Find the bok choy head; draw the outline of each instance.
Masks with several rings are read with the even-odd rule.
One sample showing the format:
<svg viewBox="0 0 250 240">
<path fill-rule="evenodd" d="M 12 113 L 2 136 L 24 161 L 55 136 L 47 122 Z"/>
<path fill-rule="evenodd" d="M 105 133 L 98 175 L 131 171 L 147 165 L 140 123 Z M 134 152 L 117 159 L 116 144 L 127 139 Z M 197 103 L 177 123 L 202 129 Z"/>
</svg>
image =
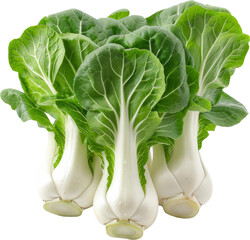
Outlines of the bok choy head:
<svg viewBox="0 0 250 240">
<path fill-rule="evenodd" d="M 88 196 L 80 197 L 85 193 L 88 188 L 94 184 L 96 189 L 98 181 L 94 179 L 100 179 L 101 174 L 100 167 L 100 160 L 91 155 L 88 148 L 87 141 L 88 126 L 85 115 L 86 111 L 79 107 L 74 97 L 73 88 L 73 80 L 78 68 L 86 56 L 98 46 L 88 38 L 84 36 L 69 33 L 60 35 L 48 26 L 42 25 L 38 25 L 25 30 L 21 37 L 12 41 L 9 46 L 9 59 L 10 65 L 13 70 L 18 72 L 22 87 L 25 93 L 11 89 L 2 90 L 1 95 L 2 99 L 17 111 L 20 118 L 24 121 L 31 119 L 37 121 L 40 126 L 46 127 L 49 132 L 49 140 L 46 158 L 42 165 L 41 172 L 41 184 L 40 193 L 41 197 L 45 202 L 44 208 L 48 211 L 59 215 L 68 216 L 81 215 L 82 209 L 92 205 L 94 191 L 90 192 Z M 79 130 L 75 121 L 76 115 L 81 117 L 81 124 Z M 49 120 L 46 114 L 49 114 L 54 120 L 53 125 Z M 55 99 L 63 100 L 57 103 Z"/>
<path fill-rule="evenodd" d="M 75 78 L 74 88 L 77 100 L 83 108 L 88 109 L 87 118 L 91 128 L 96 134 L 96 141 L 106 149 L 103 154 L 104 162 L 104 172 L 102 180 L 97 190 L 94 201 L 94 208 L 97 216 L 102 223 L 108 224 L 107 230 L 110 235 L 119 236 L 119 231 L 124 228 L 128 235 L 132 234 L 134 229 L 139 230 L 136 234 L 140 235 L 143 228 L 151 225 L 156 217 L 157 211 L 158 200 L 150 178 L 146 164 L 148 158 L 149 148 L 145 142 L 151 137 L 161 120 L 154 108 L 164 92 L 165 86 L 163 67 L 159 61 L 153 54 L 146 50 L 132 49 L 126 50 L 122 46 L 115 44 L 107 44 L 88 55 L 83 63 L 80 67 Z M 116 224 L 112 221 L 116 219 Z"/>
<path fill-rule="evenodd" d="M 159 25 L 168 29 L 178 29 L 181 34 L 180 38 L 187 48 L 186 54 L 190 55 L 193 59 L 192 64 L 186 68 L 187 73 L 187 77 L 190 93 L 190 101 L 187 107 L 181 112 L 184 117 L 182 135 L 174 142 L 173 141 L 167 146 L 154 146 L 154 158 L 151 170 L 152 175 L 158 194 L 159 199 L 166 212 L 177 217 L 192 217 L 196 215 L 201 205 L 207 202 L 210 197 L 212 190 L 211 180 L 202 162 L 198 150 L 202 147 L 202 142 L 208 135 L 208 131 L 214 130 L 216 126 L 232 126 L 240 122 L 247 114 L 245 107 L 222 90 L 229 84 L 230 79 L 236 68 L 242 65 L 248 49 L 249 36 L 242 33 L 241 28 L 237 21 L 227 10 L 215 7 L 206 6 L 193 2 L 187 2 L 166 10 L 159 12 L 147 19 L 150 25 Z M 171 121 L 168 121 L 168 125 L 171 126 Z"/>
</svg>

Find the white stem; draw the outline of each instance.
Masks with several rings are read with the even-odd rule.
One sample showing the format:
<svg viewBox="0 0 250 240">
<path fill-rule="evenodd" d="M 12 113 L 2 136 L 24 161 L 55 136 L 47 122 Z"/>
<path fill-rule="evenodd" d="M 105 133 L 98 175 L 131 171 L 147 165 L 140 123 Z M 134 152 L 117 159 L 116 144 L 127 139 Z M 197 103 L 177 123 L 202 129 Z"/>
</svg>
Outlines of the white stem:
<svg viewBox="0 0 250 240">
<path fill-rule="evenodd" d="M 88 188 L 84 191 L 85 192 L 75 199 L 74 200 L 80 207 L 85 208 L 91 207 L 93 204 L 93 199 L 97 188 L 100 182 L 102 175 L 101 163 L 101 159 L 97 156 L 95 156 L 94 159 L 94 166 L 93 168 L 94 176 L 92 181 Z"/>
<path fill-rule="evenodd" d="M 149 153 L 147 164 L 149 171 L 150 173 L 151 171 L 151 170 L 153 162 L 153 147 L 151 147 Z"/>
<path fill-rule="evenodd" d="M 194 195 L 201 205 L 205 204 L 211 197 L 213 189 L 212 182 L 212 181 L 208 172 L 202 161 L 203 168 L 205 173 L 205 177 L 203 181 L 197 189 L 195 190 L 193 195 Z"/>
<path fill-rule="evenodd" d="M 117 218 L 115 214 L 112 211 L 108 203 L 106 198 L 108 173 L 107 169 L 108 167 L 108 161 L 107 161 L 105 156 L 103 155 L 104 166 L 103 175 L 101 180 L 95 193 L 94 199 L 93 203 L 94 211 L 99 221 L 103 224 L 105 224 L 114 220 Z"/>
<path fill-rule="evenodd" d="M 199 121 L 199 112 L 193 111 L 188 111 L 184 119 L 183 133 L 176 141 L 174 147 L 173 154 L 168 164 L 168 168 L 172 173 L 177 181 L 179 185 L 182 189 L 185 196 L 188 197 L 192 195 L 195 190 L 196 190 L 203 180 L 205 176 L 204 170 L 202 166 L 198 149 L 197 137 L 199 124 L 198 119 Z"/>
<path fill-rule="evenodd" d="M 61 199 L 66 200 L 71 200 L 81 195 L 87 188 L 90 184 L 93 177 L 90 169 L 88 164 L 87 151 L 87 145 L 82 143 L 81 140 L 80 133 L 76 125 L 73 121 L 69 115 L 65 122 L 65 146 L 62 158 L 58 165 L 53 172 L 52 175 L 57 191 Z"/>
<path fill-rule="evenodd" d="M 138 168 L 136 134 L 133 128 L 133 121 L 129 122 L 128 108 L 125 104 L 123 94 L 123 90 L 121 90 L 120 118 L 117 123 L 118 127 L 115 138 L 115 154 L 113 178 L 108 190 L 107 189 L 107 183 L 108 173 L 107 171 L 108 163 L 105 157 L 104 158 L 105 167 L 103 176 L 95 195 L 94 200 L 94 209 L 99 221 L 106 225 L 107 232 L 110 236 L 117 237 L 123 237 L 133 239 L 140 237 L 143 233 L 143 229 L 150 226 L 154 221 L 156 217 L 158 209 L 158 198 L 150 177 L 147 166 L 145 166 L 146 173 L 145 176 L 147 181 L 146 188 L 146 195 L 144 192 L 140 182 Z"/>
<path fill-rule="evenodd" d="M 162 145 L 155 145 L 153 148 L 153 160 L 150 173 L 156 189 L 158 195 L 159 201 L 159 202 L 162 206 L 162 200 L 168 198 L 175 196 L 183 192 L 183 191 L 179 185 L 175 178 L 169 169 L 167 164 L 166 161 L 165 156 L 164 149 Z"/>
<path fill-rule="evenodd" d="M 39 182 L 41 182 L 39 188 L 39 194 L 41 198 L 45 201 L 56 199 L 59 196 L 54 185 L 52 178 L 53 165 L 55 161 L 56 157 L 57 150 L 57 146 L 56 142 L 54 138 L 54 133 L 52 132 L 48 132 L 48 141 L 47 150 L 43 161 L 42 162 L 41 166 Z"/>
<path fill-rule="evenodd" d="M 137 160 L 137 156 L 136 135 L 129 121 L 128 112 L 125 106 L 123 96 L 121 102 L 120 121 L 118 127 L 117 136 L 115 146 L 115 155 L 114 172 L 112 181 L 107 193 L 107 200 L 109 205 L 114 213 L 118 218 L 122 220 L 126 220 L 130 219 L 140 205 L 144 198 L 144 193 L 140 181 L 138 171 Z"/>
<path fill-rule="evenodd" d="M 149 171 L 147 166 L 145 166 L 145 175 L 147 183 L 146 186 L 146 193 L 145 197 L 143 201 L 136 211 L 134 215 L 131 218 L 131 220 L 139 224 L 145 228 L 147 228 L 152 225 L 156 218 L 158 211 L 158 199 L 156 191 L 150 176 Z"/>
</svg>

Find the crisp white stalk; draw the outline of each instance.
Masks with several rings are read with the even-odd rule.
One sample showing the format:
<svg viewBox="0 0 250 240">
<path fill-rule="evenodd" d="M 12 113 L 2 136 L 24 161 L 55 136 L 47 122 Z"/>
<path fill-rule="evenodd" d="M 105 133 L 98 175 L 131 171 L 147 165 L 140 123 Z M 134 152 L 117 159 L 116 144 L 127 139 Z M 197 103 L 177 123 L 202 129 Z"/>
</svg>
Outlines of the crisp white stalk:
<svg viewBox="0 0 250 240">
<path fill-rule="evenodd" d="M 184 119 L 183 131 L 182 134 L 175 142 L 172 156 L 168 163 L 168 167 L 176 179 L 183 191 L 185 196 L 190 196 L 194 191 L 200 185 L 203 180 L 205 176 L 204 170 L 201 162 L 198 147 L 197 139 L 199 123 L 199 112 L 195 111 L 188 111 Z"/>
<path fill-rule="evenodd" d="M 182 188 L 181 188 L 173 175 L 169 169 L 167 164 L 166 161 L 165 156 L 164 149 L 162 145 L 155 145 L 153 148 L 153 160 L 151 166 L 150 172 L 157 192 L 159 200 L 159 202 L 162 206 L 162 201 L 163 199 L 172 197 L 177 195 L 178 194 L 183 192 Z"/>
<path fill-rule="evenodd" d="M 145 228 L 149 227 L 155 221 L 158 211 L 158 199 L 156 191 L 150 176 L 149 171 L 147 166 L 145 166 L 145 176 L 147 181 L 146 188 L 146 194 L 144 199 L 141 204 L 138 208 L 135 213 L 131 218 L 134 222 L 139 223 Z"/>
<path fill-rule="evenodd" d="M 97 189 L 94 199 L 93 207 L 96 215 L 98 219 L 102 224 L 106 225 L 106 229 L 108 234 L 113 237 L 125 238 L 134 239 L 140 238 L 143 234 L 143 230 L 149 227 L 154 221 L 157 215 L 158 209 L 158 201 L 157 194 L 153 185 L 147 166 L 145 168 L 145 175 L 147 183 L 146 186 L 146 193 L 144 197 L 137 207 L 133 215 L 132 215 L 127 219 L 123 219 L 119 216 L 114 213 L 111 205 L 105 195 L 110 191 L 107 191 L 107 180 L 108 174 L 107 169 L 108 163 L 106 159 L 104 158 L 105 167 L 102 179 Z"/>
<path fill-rule="evenodd" d="M 144 229 L 150 226 L 154 221 L 156 217 L 158 209 L 158 198 L 150 177 L 147 166 L 145 168 L 146 172 L 145 176 L 147 181 L 145 194 L 140 182 L 137 161 L 137 155 L 136 134 L 133 128 L 133 124 L 129 121 L 128 112 L 122 99 L 121 101 L 120 110 L 120 117 L 115 142 L 115 154 L 114 171 L 112 181 L 108 190 L 107 189 L 107 179 L 108 175 L 107 170 L 107 160 L 105 160 L 105 167 L 103 177 L 95 195 L 94 202 L 94 206 L 95 212 L 100 222 L 106 225 L 107 232 L 110 236 L 134 239 L 141 237 Z"/>
<path fill-rule="evenodd" d="M 147 164 L 150 174 L 151 174 L 151 170 L 153 162 L 153 147 L 151 147 L 149 153 Z"/>
<path fill-rule="evenodd" d="M 85 143 L 82 143 L 79 130 L 69 115 L 65 122 L 65 146 L 62 158 L 57 167 L 54 170 L 53 165 L 55 161 L 57 150 L 57 145 L 54 139 L 54 134 L 49 132 L 49 140 L 46 157 L 46 161 L 43 162 L 44 166 L 42 171 L 43 177 L 41 178 L 43 182 L 40 188 L 40 196 L 45 201 L 44 208 L 46 211 L 62 216 L 80 216 L 83 208 L 87 208 L 92 205 L 95 192 L 102 175 L 101 164 L 100 158 L 96 157 L 94 159 L 94 174 L 93 176 L 88 164 L 87 147 Z"/>
<path fill-rule="evenodd" d="M 176 141 L 174 147 L 172 156 L 168 163 L 166 161 L 163 146 L 157 145 L 153 147 L 153 161 L 151 165 L 151 175 L 159 198 L 159 202 L 168 214 L 178 217 L 187 218 L 195 216 L 198 212 L 201 205 L 207 202 L 211 195 L 212 191 L 212 187 L 211 180 L 201 160 L 198 148 L 197 138 L 199 123 L 198 124 L 199 116 L 199 112 L 188 111 L 184 119 L 183 132 L 181 136 Z"/>
<path fill-rule="evenodd" d="M 104 166 L 103 175 L 97 189 L 94 197 L 93 206 L 95 213 L 99 221 L 104 225 L 116 219 L 116 216 L 111 209 L 107 201 L 106 197 L 108 178 L 108 172 L 107 170 L 108 166 L 108 162 L 106 159 L 105 155 L 103 155 Z"/>
<path fill-rule="evenodd" d="M 194 191 L 193 195 L 194 195 L 201 205 L 205 204 L 211 197 L 213 189 L 212 182 L 211 178 L 205 166 L 202 161 L 202 165 L 205 173 L 205 177 L 203 181 L 198 188 Z"/>
<path fill-rule="evenodd" d="M 48 132 L 48 141 L 46 153 L 41 165 L 40 171 L 39 184 L 39 194 L 41 198 L 45 201 L 52 200 L 58 198 L 58 193 L 56 189 L 52 178 L 53 164 L 55 161 L 57 150 L 57 146 L 56 142 L 54 138 L 54 133 L 52 132 Z"/>
<path fill-rule="evenodd" d="M 116 142 L 115 147 L 115 159 L 113 179 L 106 195 L 107 200 L 111 208 L 114 213 L 119 219 L 126 220 L 130 219 L 137 209 L 139 205 L 140 205 L 144 198 L 144 193 L 140 181 L 138 173 L 137 159 L 136 136 L 131 126 L 127 115 L 127 111 L 121 110 L 120 123 L 118 129 Z"/>
<path fill-rule="evenodd" d="M 71 200 L 81 195 L 87 188 L 90 184 L 93 177 L 90 169 L 88 165 L 87 156 L 87 145 L 82 143 L 80 133 L 76 125 L 73 121 L 70 116 L 68 116 L 65 125 L 65 146 L 62 158 L 59 164 L 52 173 L 52 176 L 57 190 L 61 199 L 66 200 Z"/>
<path fill-rule="evenodd" d="M 86 190 L 78 197 L 74 199 L 74 203 L 75 201 L 80 207 L 85 209 L 86 208 L 90 207 L 93 203 L 93 199 L 97 188 L 100 182 L 102 175 L 101 163 L 101 159 L 97 156 L 95 156 L 94 159 L 93 174 L 94 174 L 92 182 L 90 184 Z"/>
</svg>

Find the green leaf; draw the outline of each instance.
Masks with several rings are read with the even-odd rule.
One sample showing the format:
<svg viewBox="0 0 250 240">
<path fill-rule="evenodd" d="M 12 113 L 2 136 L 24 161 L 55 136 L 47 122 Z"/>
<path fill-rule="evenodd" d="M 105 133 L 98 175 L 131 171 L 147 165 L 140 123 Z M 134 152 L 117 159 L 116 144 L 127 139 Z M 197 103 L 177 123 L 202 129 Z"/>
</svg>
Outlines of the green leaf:
<svg viewBox="0 0 250 240">
<path fill-rule="evenodd" d="M 93 137 L 89 135 L 88 137 L 87 135 L 87 144 L 90 151 L 94 153 L 94 154 L 98 156 L 102 159 L 103 159 L 103 152 L 107 151 L 106 150 L 105 147 L 104 147 L 101 145 L 97 144 Z"/>
<path fill-rule="evenodd" d="M 169 24 L 163 27 L 168 30 L 174 34 L 181 42 L 183 46 L 184 51 L 185 49 L 186 63 L 187 65 L 194 66 L 194 60 L 189 50 L 186 46 L 186 44 L 184 38 L 183 39 L 182 34 L 177 26 L 173 24 Z"/>
<path fill-rule="evenodd" d="M 74 97 L 74 96 L 67 97 L 63 96 L 61 96 L 58 94 L 50 96 L 45 96 L 41 97 L 40 102 L 39 100 L 39 105 L 44 106 L 48 106 L 56 104 L 57 101 L 71 101 L 77 103 L 75 98 Z"/>
<path fill-rule="evenodd" d="M 128 34 L 129 32 L 129 31 L 124 25 L 121 21 L 110 18 L 101 18 L 97 20 L 97 25 L 100 32 L 99 34 L 99 38 L 98 45 L 102 46 L 102 45 L 106 44 L 107 39 L 111 36 L 116 35 L 121 35 Z"/>
<path fill-rule="evenodd" d="M 197 96 L 193 98 L 190 104 L 189 110 L 193 111 L 206 112 L 211 110 L 211 102 L 208 100 L 202 97 L 198 96 Z"/>
<path fill-rule="evenodd" d="M 247 35 L 243 34 L 241 29 L 237 21 L 234 17 L 227 13 L 218 12 L 197 6 L 193 6 L 184 12 L 178 20 L 176 24 L 181 31 L 185 40 L 186 44 L 192 55 L 195 61 L 195 68 L 199 73 L 199 90 L 198 95 L 207 99 L 213 102 L 217 97 L 215 93 L 221 93 L 217 90 L 226 87 L 229 83 L 230 78 L 234 71 L 234 69 L 240 67 L 243 63 L 246 54 L 248 50 L 248 43 L 250 39 Z"/>
<path fill-rule="evenodd" d="M 75 75 L 79 67 L 89 53 L 98 48 L 98 46 L 88 38 L 82 35 L 69 33 L 66 33 L 61 35 L 64 44 L 65 50 L 65 54 L 64 59 L 59 69 L 57 74 L 53 85 L 58 92 L 62 95 L 66 95 L 70 96 L 73 95 L 73 83 Z"/>
<path fill-rule="evenodd" d="M 130 13 L 128 9 L 120 9 L 112 13 L 107 17 L 112 18 L 113 18 L 117 20 L 124 18 L 128 16 L 129 16 Z"/>
<path fill-rule="evenodd" d="M 247 115 L 248 114 L 246 109 L 243 105 L 233 98 L 227 94 L 223 92 L 218 102 L 212 107 L 211 111 L 201 114 L 202 116 L 210 121 L 214 124 L 219 126 L 228 127 L 232 126 L 239 123 L 242 119 L 244 119 Z"/>
<path fill-rule="evenodd" d="M 114 36 L 109 38 L 108 42 L 118 43 L 126 48 L 131 48 L 146 49 L 152 52 L 160 61 L 164 67 L 164 71 L 166 79 L 166 85 L 167 87 L 160 101 L 157 105 L 157 111 L 164 112 L 173 113 L 177 112 L 181 110 L 188 104 L 189 98 L 189 91 L 187 83 L 186 69 L 185 54 L 182 43 L 174 34 L 167 30 L 163 28 L 159 27 L 153 27 L 145 26 L 129 34 L 122 36 Z"/>
<path fill-rule="evenodd" d="M 55 157 L 56 159 L 54 163 L 54 168 L 58 165 L 62 157 L 63 153 L 65 140 L 64 131 L 64 123 L 63 118 L 59 118 L 55 121 L 53 126 L 47 116 L 41 109 L 37 108 L 35 104 L 30 101 L 26 94 L 14 89 L 6 89 L 1 91 L 1 97 L 4 102 L 10 105 L 12 109 L 16 111 L 18 115 L 23 122 L 30 120 L 36 121 L 39 127 L 45 128 L 49 131 L 54 132 L 55 137 L 54 137 L 57 144 L 57 152 Z"/>
<path fill-rule="evenodd" d="M 186 10 L 193 6 L 199 6 L 204 8 L 213 10 L 219 12 L 225 12 L 229 13 L 229 11 L 223 8 L 216 7 L 208 5 L 204 5 L 200 3 L 193 1 L 186 1 L 186 2 L 173 6 L 167 9 L 161 10 L 157 12 L 149 17 L 147 19 L 148 24 L 152 26 L 164 26 L 168 24 L 175 24 L 182 15 Z"/>
<path fill-rule="evenodd" d="M 216 125 L 212 123 L 212 122 L 207 119 L 203 117 L 203 114 L 200 114 L 199 119 L 199 127 L 197 140 L 198 142 L 198 147 L 199 151 L 201 149 L 203 140 L 207 138 L 209 135 L 208 131 L 214 131 L 216 127 Z"/>
<path fill-rule="evenodd" d="M 0 96 L 3 101 L 11 106 L 12 109 L 16 111 L 20 119 L 24 122 L 29 121 L 27 120 L 32 120 L 36 121 L 39 127 L 45 128 L 49 131 L 53 131 L 53 126 L 45 113 L 36 107 L 30 100 L 27 96 L 26 94 L 14 89 L 4 89 L 6 90 L 2 90 Z"/>
<path fill-rule="evenodd" d="M 77 100 L 82 107 L 88 110 L 87 118 L 91 128 L 97 134 L 96 141 L 104 147 L 110 152 L 110 158 L 106 156 L 109 163 L 108 169 L 109 173 L 108 186 L 111 184 L 113 173 L 113 167 L 116 161 L 121 161 L 125 158 L 130 161 L 137 162 L 142 187 L 145 191 L 145 178 L 144 173 L 145 154 L 141 154 L 140 150 L 144 145 L 157 126 L 157 113 L 152 112 L 152 109 L 160 99 L 164 91 L 164 73 L 162 65 L 159 61 L 153 54 L 146 50 L 133 49 L 127 50 L 116 44 L 107 44 L 88 55 L 76 74 L 74 88 Z M 128 156 L 118 154 L 122 152 L 127 153 Z M 123 144 L 130 142 L 125 149 Z M 130 149 L 129 148 L 136 148 L 136 153 Z"/>
<path fill-rule="evenodd" d="M 172 156 L 174 148 L 174 141 L 170 141 L 169 144 L 165 145 L 167 144 L 163 145 L 165 156 L 166 163 L 168 164 L 168 163 Z"/>
<path fill-rule="evenodd" d="M 183 123 L 183 119 L 184 115 L 181 111 L 177 113 L 173 114 L 164 114 L 161 119 L 162 119 L 160 124 L 154 134 L 150 139 L 148 143 L 151 146 L 158 144 L 169 145 L 173 143 L 173 140 L 177 139 L 182 133 Z"/>
<path fill-rule="evenodd" d="M 87 154 L 88 164 L 91 171 L 92 175 L 94 175 L 94 158 L 95 154 L 93 152 L 92 153 L 88 147 L 87 150 Z"/>
<path fill-rule="evenodd" d="M 58 147 L 57 148 L 56 159 L 53 165 L 55 169 L 57 167 L 63 155 L 65 143 L 65 123 L 63 118 L 60 118 L 56 120 L 54 124 L 54 134 L 55 134 L 54 138 L 56 142 Z"/>
<path fill-rule="evenodd" d="M 187 77 L 187 81 L 189 88 L 190 96 L 190 100 L 192 100 L 196 95 L 199 90 L 199 74 L 193 67 L 189 66 L 186 67 Z"/>
<path fill-rule="evenodd" d="M 62 101 L 58 100 L 55 102 L 59 109 L 68 114 L 69 114 L 74 121 L 78 128 L 81 133 L 85 136 L 89 134 L 90 134 L 89 126 L 87 121 L 86 114 L 87 112 L 72 101 L 68 101 L 66 100 Z"/>
<path fill-rule="evenodd" d="M 125 17 L 119 20 L 124 26 L 126 26 L 127 29 L 132 32 L 146 25 L 148 25 L 146 19 L 144 17 L 137 15 L 130 15 L 132 16 Z"/>
<path fill-rule="evenodd" d="M 51 15 L 42 19 L 39 24 L 43 25 L 47 25 L 55 31 L 60 34 L 65 33 L 73 33 L 82 35 L 86 36 L 99 45 L 104 45 L 109 36 L 118 34 L 125 34 L 129 32 L 125 26 L 119 21 L 115 19 L 111 18 L 102 18 L 98 20 L 79 10 L 75 9 L 71 9 Z"/>
<path fill-rule="evenodd" d="M 47 16 L 49 17 L 44 17 L 40 22 L 39 24 L 43 25 L 47 25 L 55 31 L 60 34 L 65 33 L 73 33 L 87 36 L 88 37 L 93 41 L 96 43 L 98 42 L 98 38 L 99 30 L 96 25 L 97 25 L 97 21 L 96 19 L 81 11 L 76 9 L 71 9 L 69 10 L 64 11 L 54 14 Z"/>
<path fill-rule="evenodd" d="M 165 9 L 158 11 L 152 15 L 147 18 L 146 19 L 147 22 L 149 26 L 161 26 L 162 24 L 161 14 L 164 10 Z"/>
<path fill-rule="evenodd" d="M 65 52 L 63 42 L 58 34 L 46 26 L 34 26 L 25 30 L 21 37 L 10 42 L 9 47 L 9 62 L 12 69 L 18 72 L 22 87 L 27 95 L 34 103 L 38 104 L 42 96 L 50 96 L 57 93 L 53 86 L 58 70 L 60 67 L 64 57 Z M 60 113 L 53 105 L 42 109 L 56 118 Z"/>
</svg>

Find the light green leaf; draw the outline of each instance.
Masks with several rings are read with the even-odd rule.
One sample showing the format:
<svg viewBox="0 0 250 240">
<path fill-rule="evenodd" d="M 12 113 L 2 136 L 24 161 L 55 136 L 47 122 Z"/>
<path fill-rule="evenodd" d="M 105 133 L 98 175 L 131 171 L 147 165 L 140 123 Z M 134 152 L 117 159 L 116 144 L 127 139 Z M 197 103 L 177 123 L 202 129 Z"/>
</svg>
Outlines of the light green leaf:
<svg viewBox="0 0 250 240">
<path fill-rule="evenodd" d="M 63 154 L 65 140 L 64 133 L 64 122 L 62 118 L 60 118 L 53 123 L 55 124 L 52 125 L 46 114 L 33 103 L 31 101 L 27 96 L 26 94 L 14 89 L 6 89 L 1 91 L 1 99 L 6 103 L 10 105 L 12 109 L 16 111 L 21 120 L 25 122 L 29 120 L 31 120 L 36 121 L 39 127 L 45 128 L 49 131 L 54 132 L 55 137 L 54 137 L 57 144 L 57 152 L 55 157 L 56 159 L 54 163 L 54 167 L 56 167 L 60 161 Z"/>
<path fill-rule="evenodd" d="M 197 97 L 194 97 L 191 101 L 189 109 L 191 111 L 193 111 L 206 112 L 211 110 L 211 102 L 208 100 L 199 96 L 195 96 Z"/>
<path fill-rule="evenodd" d="M 152 112 L 152 108 L 156 105 L 163 93 L 165 88 L 163 67 L 159 61 L 153 54 L 146 50 L 133 49 L 127 50 L 116 44 L 107 44 L 88 55 L 83 63 L 80 67 L 75 78 L 74 89 L 77 99 L 81 106 L 88 110 L 87 117 L 89 123 L 92 130 L 98 134 L 96 141 L 110 151 L 110 158 L 107 157 L 109 164 L 108 170 L 110 174 L 109 176 L 108 187 L 111 183 L 113 171 L 112 169 L 116 161 L 122 161 L 125 156 L 122 154 L 120 157 L 119 153 L 126 152 L 133 155 L 126 157 L 131 161 L 137 161 L 138 169 L 138 174 L 141 176 L 140 181 L 143 189 L 145 189 L 145 175 L 140 173 L 144 172 L 145 154 L 141 154 L 140 152 L 146 142 L 157 126 L 157 113 Z M 136 148 L 136 152 L 130 151 L 129 148 Z M 125 144 L 129 142 L 129 145 Z"/>
<path fill-rule="evenodd" d="M 198 142 L 198 149 L 201 149 L 203 140 L 207 138 L 209 135 L 208 131 L 214 131 L 216 127 L 217 126 L 210 121 L 202 116 L 202 114 L 200 114 L 199 119 L 199 127 L 197 140 Z"/>
<path fill-rule="evenodd" d="M 233 73 L 235 68 L 240 67 L 243 63 L 246 54 L 248 49 L 249 36 L 243 34 L 241 29 L 236 19 L 228 13 L 219 13 L 215 11 L 206 9 L 198 6 L 194 6 L 185 11 L 179 19 L 176 24 L 181 31 L 185 40 L 186 44 L 192 55 L 195 61 L 195 68 L 199 73 L 199 90 L 198 95 L 212 101 L 217 98 L 214 94 L 221 88 L 226 87 L 229 83 L 230 78 Z"/>
<path fill-rule="evenodd" d="M 81 108 L 82 107 L 77 106 L 77 104 L 72 101 L 66 101 L 68 100 L 63 101 L 57 100 L 56 103 L 59 109 L 70 115 L 72 119 L 73 119 L 79 130 L 83 135 L 84 136 L 86 137 L 87 134 L 90 134 L 89 126 L 87 122 L 86 115 L 87 111 Z"/>
<path fill-rule="evenodd" d="M 112 18 L 113 18 L 117 20 L 124 18 L 128 16 L 129 16 L 130 13 L 128 9 L 120 9 L 112 13 L 107 17 Z"/>
<path fill-rule="evenodd" d="M 36 121 L 39 127 L 45 128 L 49 131 L 53 131 L 53 126 L 45 113 L 36 107 L 30 100 L 27 96 L 26 94 L 14 89 L 4 89 L 6 90 L 2 90 L 0 96 L 3 101 L 11 106 L 12 109 L 16 111 L 20 119 L 24 122 L 29 121 L 27 120 L 32 120 Z"/>
<path fill-rule="evenodd" d="M 56 101 L 74 101 L 76 102 L 75 98 L 74 97 L 74 96 L 67 97 L 63 96 L 61 96 L 58 94 L 50 96 L 45 96 L 41 97 L 41 98 L 38 104 L 42 106 L 48 106 L 56 104 Z"/>
<path fill-rule="evenodd" d="M 244 119 L 247 115 L 248 114 L 246 109 L 243 105 L 233 98 L 227 94 L 223 92 L 218 102 L 212 107 L 211 111 L 201 114 L 202 116 L 210 121 L 214 124 L 219 126 L 228 127 L 232 126 L 239 123 L 242 119 Z"/>
<path fill-rule="evenodd" d="M 64 44 L 65 50 L 65 54 L 64 59 L 59 69 L 54 82 L 54 86 L 57 91 L 62 95 L 66 95 L 70 96 L 73 95 L 73 83 L 75 75 L 79 67 L 89 53 L 98 48 L 98 46 L 88 38 L 82 35 L 69 33 L 66 33 L 61 35 Z"/>
<path fill-rule="evenodd" d="M 166 79 L 166 83 L 167 87 L 160 101 L 157 105 L 157 110 L 161 112 L 175 113 L 181 110 L 188 104 L 189 98 L 189 91 L 187 83 L 186 68 L 185 55 L 183 45 L 179 39 L 172 33 L 164 28 L 158 27 L 153 27 L 145 26 L 129 34 L 122 36 L 114 36 L 109 38 L 108 42 L 118 43 L 126 48 L 131 48 L 146 49 L 152 52 L 160 61 L 164 67 L 164 71 Z"/>
<path fill-rule="evenodd" d="M 54 138 L 57 144 L 57 148 L 56 159 L 53 165 L 55 169 L 57 167 L 63 155 L 65 143 L 65 123 L 63 118 L 59 118 L 55 121 L 54 126 L 54 134 L 55 134 Z"/>
<path fill-rule="evenodd" d="M 193 1 L 187 1 L 182 3 L 171 7 L 167 9 L 161 10 L 157 12 L 149 17 L 147 19 L 148 24 L 152 26 L 164 26 L 168 24 L 175 24 L 182 15 L 186 10 L 193 6 L 199 6 L 204 8 L 213 10 L 219 12 L 225 12 L 229 13 L 229 11 L 223 8 L 216 7 L 208 5 L 204 5 L 200 3 Z"/>
<path fill-rule="evenodd" d="M 10 42 L 9 47 L 9 62 L 12 69 L 18 72 L 22 87 L 27 95 L 34 103 L 38 104 L 41 98 L 41 97 L 56 94 L 56 90 L 53 86 L 58 70 L 60 67 L 64 57 L 65 52 L 63 42 L 58 34 L 46 26 L 34 26 L 25 30 L 21 37 Z M 50 106 L 42 109 L 56 118 L 60 113 L 57 108 L 53 106 Z"/>
</svg>

